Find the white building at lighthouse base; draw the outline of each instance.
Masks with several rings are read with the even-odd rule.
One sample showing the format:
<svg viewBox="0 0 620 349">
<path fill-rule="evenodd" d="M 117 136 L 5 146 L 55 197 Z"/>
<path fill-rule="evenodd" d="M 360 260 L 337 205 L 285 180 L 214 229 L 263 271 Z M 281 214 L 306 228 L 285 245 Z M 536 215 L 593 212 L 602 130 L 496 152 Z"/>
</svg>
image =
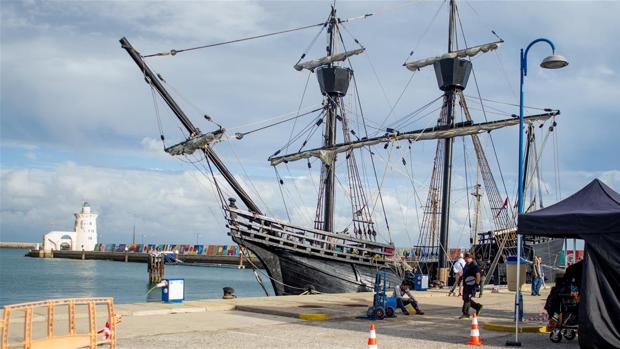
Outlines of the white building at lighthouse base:
<svg viewBox="0 0 620 349">
<path fill-rule="evenodd" d="M 97 242 L 97 233 L 96 220 L 98 215 L 91 212 L 91 208 L 87 202 L 84 202 L 80 212 L 74 214 L 75 218 L 74 231 L 52 231 L 44 235 L 43 242 L 43 249 L 46 251 L 58 250 L 89 251 L 93 251 Z"/>
</svg>

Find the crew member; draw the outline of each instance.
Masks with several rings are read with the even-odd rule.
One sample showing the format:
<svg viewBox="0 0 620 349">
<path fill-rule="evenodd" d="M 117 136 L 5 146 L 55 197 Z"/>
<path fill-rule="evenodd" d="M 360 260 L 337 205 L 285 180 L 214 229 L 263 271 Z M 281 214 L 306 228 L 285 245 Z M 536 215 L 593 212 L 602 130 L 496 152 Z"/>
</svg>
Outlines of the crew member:
<svg viewBox="0 0 620 349">
<path fill-rule="evenodd" d="M 479 267 L 473 260 L 471 253 L 467 252 L 464 257 L 466 263 L 463 269 L 463 289 L 462 300 L 463 298 L 462 315 L 458 318 L 469 318 L 470 314 L 470 308 L 474 308 L 477 316 L 479 314 L 483 306 L 473 300 L 476 292 L 480 290 L 480 282 L 481 276 Z"/>
<path fill-rule="evenodd" d="M 458 287 L 459 291 L 458 296 L 462 296 L 462 281 L 463 269 L 466 263 L 463 257 L 463 253 L 461 253 L 458 258 L 453 265 L 453 270 L 455 278 L 455 281 L 451 288 L 449 293 L 448 296 L 452 296 L 454 293 L 457 287 Z"/>
<path fill-rule="evenodd" d="M 406 307 L 409 303 L 412 305 L 418 315 L 424 315 L 424 312 L 420 308 L 417 301 L 413 295 L 411 291 L 412 284 L 410 280 L 403 280 L 400 286 L 395 286 L 393 295 L 397 301 L 397 305 L 402 311 L 404 315 L 410 315 L 410 314 Z M 403 296 L 404 294 L 408 296 L 407 300 Z"/>
</svg>

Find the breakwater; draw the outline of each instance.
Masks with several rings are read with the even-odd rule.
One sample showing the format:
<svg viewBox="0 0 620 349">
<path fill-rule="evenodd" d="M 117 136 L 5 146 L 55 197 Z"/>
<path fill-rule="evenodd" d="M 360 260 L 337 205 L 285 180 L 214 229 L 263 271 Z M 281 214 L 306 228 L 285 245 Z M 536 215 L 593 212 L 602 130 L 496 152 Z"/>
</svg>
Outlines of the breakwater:
<svg viewBox="0 0 620 349">
<path fill-rule="evenodd" d="M 26 242 L 0 242 L 0 248 L 21 249 L 34 249 L 37 244 L 36 243 Z"/>
<path fill-rule="evenodd" d="M 40 250 L 29 250 L 26 255 L 29 257 L 52 258 L 77 259 L 90 260 L 107 260 L 125 262 L 131 262 L 146 263 L 148 260 L 148 253 L 142 252 L 132 252 L 128 251 L 124 252 L 114 251 L 66 251 L 64 250 L 48 252 Z M 204 264 L 225 265 L 241 265 L 245 267 L 249 267 L 253 264 L 257 267 L 262 268 L 262 265 L 256 256 L 250 256 L 248 262 L 248 257 L 241 258 L 240 254 L 234 255 L 208 255 L 190 254 L 178 253 L 175 258 L 180 262 L 190 264 L 196 264 L 200 263 Z"/>
</svg>

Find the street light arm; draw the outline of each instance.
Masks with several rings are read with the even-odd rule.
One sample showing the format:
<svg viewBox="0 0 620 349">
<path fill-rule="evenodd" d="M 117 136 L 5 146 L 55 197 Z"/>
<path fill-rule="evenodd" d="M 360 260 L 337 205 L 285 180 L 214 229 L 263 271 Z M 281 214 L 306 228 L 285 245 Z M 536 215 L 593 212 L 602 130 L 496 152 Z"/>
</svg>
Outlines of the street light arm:
<svg viewBox="0 0 620 349">
<path fill-rule="evenodd" d="M 531 47 L 537 43 L 541 42 L 545 42 L 546 43 L 551 47 L 553 55 L 555 52 L 555 46 L 551 40 L 544 38 L 538 38 L 530 43 L 526 48 L 524 52 L 522 49 L 521 60 L 522 75 L 527 76 L 527 55 Z"/>
</svg>

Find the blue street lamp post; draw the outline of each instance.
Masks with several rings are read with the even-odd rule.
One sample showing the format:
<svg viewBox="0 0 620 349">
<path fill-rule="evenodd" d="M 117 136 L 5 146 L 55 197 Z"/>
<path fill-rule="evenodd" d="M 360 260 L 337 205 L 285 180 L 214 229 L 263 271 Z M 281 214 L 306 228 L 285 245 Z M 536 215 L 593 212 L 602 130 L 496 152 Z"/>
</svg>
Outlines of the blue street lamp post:
<svg viewBox="0 0 620 349">
<path fill-rule="evenodd" d="M 523 150 L 524 136 L 524 91 L 524 77 L 527 76 L 527 55 L 531 47 L 535 44 L 541 42 L 547 43 L 552 48 L 552 55 L 547 57 L 541 62 L 540 67 L 547 69 L 557 69 L 562 68 L 568 65 L 568 61 L 563 56 L 555 54 L 555 45 L 549 40 L 545 38 L 540 38 L 533 41 L 527 46 L 525 50 L 521 49 L 520 58 L 520 90 L 519 113 L 519 156 L 518 179 L 518 215 L 523 212 L 524 170 L 523 166 L 524 158 Z M 517 234 L 517 258 L 516 281 L 515 308 L 515 342 L 510 341 L 505 344 L 512 346 L 520 346 L 518 339 L 518 329 L 520 317 L 519 314 L 520 298 L 520 273 L 521 251 L 522 243 L 520 234 Z"/>
</svg>

